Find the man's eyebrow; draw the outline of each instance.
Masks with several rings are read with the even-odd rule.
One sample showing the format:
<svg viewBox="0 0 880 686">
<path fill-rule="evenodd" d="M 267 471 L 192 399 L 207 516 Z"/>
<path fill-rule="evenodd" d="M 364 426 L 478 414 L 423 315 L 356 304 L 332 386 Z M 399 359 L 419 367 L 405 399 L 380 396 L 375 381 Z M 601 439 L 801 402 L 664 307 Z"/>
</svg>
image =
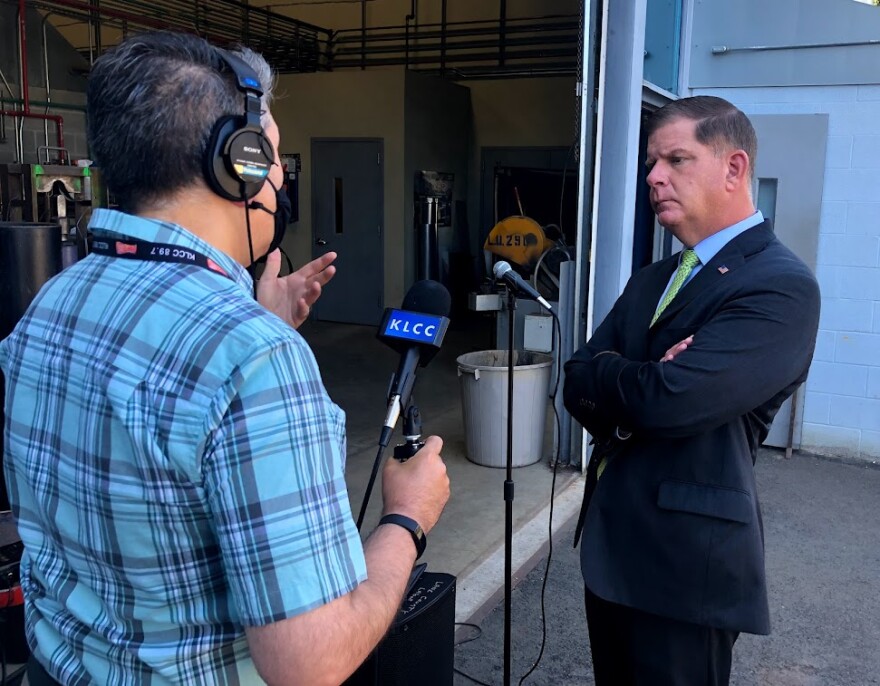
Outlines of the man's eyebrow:
<svg viewBox="0 0 880 686">
<path fill-rule="evenodd" d="M 646 152 L 646 162 L 654 161 L 658 158 L 662 157 L 679 156 L 685 156 L 691 154 L 687 149 L 679 147 L 668 151 L 660 151 L 655 155 Z"/>
</svg>

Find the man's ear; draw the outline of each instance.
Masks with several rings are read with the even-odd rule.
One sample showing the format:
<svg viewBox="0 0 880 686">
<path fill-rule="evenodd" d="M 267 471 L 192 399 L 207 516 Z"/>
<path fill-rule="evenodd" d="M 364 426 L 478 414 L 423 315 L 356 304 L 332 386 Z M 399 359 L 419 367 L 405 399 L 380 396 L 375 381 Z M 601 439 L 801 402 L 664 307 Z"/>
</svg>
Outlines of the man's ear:
<svg viewBox="0 0 880 686">
<path fill-rule="evenodd" d="M 727 158 L 727 174 L 726 179 L 731 191 L 735 188 L 749 183 L 750 165 L 750 161 L 748 156 L 742 148 L 728 153 Z"/>
</svg>

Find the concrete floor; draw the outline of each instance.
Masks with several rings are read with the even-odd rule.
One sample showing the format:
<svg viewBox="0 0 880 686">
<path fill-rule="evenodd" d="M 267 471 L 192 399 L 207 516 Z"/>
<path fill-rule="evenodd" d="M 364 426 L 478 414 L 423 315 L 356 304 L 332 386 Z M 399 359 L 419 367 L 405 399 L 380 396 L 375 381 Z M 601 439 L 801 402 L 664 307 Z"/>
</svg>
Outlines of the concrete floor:
<svg viewBox="0 0 880 686">
<path fill-rule="evenodd" d="M 463 621 L 503 585 L 503 562 L 499 570 L 498 553 L 503 544 L 504 516 L 503 484 L 506 470 L 476 465 L 465 457 L 465 434 L 456 359 L 462 353 L 493 348 L 491 319 L 475 316 L 448 332 L 442 349 L 429 365 L 420 371 L 413 395 L 422 414 L 424 435 L 437 434 L 444 439 L 443 455 L 450 475 L 452 495 L 441 520 L 431 533 L 424 558 L 430 571 L 451 573 L 458 578 L 457 616 Z M 348 455 L 346 468 L 353 514 L 357 518 L 376 452 L 380 429 L 384 419 L 388 382 L 399 361 L 399 355 L 376 339 L 375 327 L 308 321 L 300 330 L 314 351 L 331 398 L 347 412 Z M 553 446 L 553 414 L 548 408 L 543 452 L 536 464 L 515 468 L 514 530 L 520 533 L 514 544 L 514 570 L 546 543 L 552 475 L 549 463 Z M 553 520 L 561 524 L 579 502 L 580 476 L 568 468 L 558 469 L 555 491 L 561 504 Z M 381 482 L 377 478 L 363 528 L 368 533 L 378 519 L 381 502 Z M 399 428 L 390 444 L 400 442 Z"/>
<path fill-rule="evenodd" d="M 880 684 L 880 517 L 880 469 L 866 465 L 840 463 L 797 452 L 788 460 L 780 450 L 760 449 L 755 469 L 764 520 L 767 574 L 772 627 L 771 636 L 741 635 L 734 648 L 731 686 L 874 686 Z M 574 519 L 565 524 L 554 540 L 553 555 L 545 593 L 547 643 L 540 665 L 525 683 L 529 686 L 585 686 L 594 685 L 584 609 L 579 551 L 571 548 Z M 546 550 L 512 595 L 512 675 L 516 684 L 538 657 L 542 636 L 541 601 L 546 565 Z M 501 684 L 503 672 L 503 607 L 499 606 L 473 620 L 481 629 L 461 629 L 454 663 L 460 671 L 487 684 Z M 465 686 L 474 682 L 457 673 L 454 686 Z"/>
</svg>

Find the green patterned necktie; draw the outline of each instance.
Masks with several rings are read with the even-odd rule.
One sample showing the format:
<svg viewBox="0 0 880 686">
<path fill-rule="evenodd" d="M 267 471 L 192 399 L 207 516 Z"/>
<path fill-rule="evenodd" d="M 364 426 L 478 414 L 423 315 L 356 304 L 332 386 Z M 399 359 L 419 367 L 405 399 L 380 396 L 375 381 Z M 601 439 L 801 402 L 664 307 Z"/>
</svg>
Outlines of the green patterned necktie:
<svg viewBox="0 0 880 686">
<path fill-rule="evenodd" d="M 652 319 L 650 326 L 654 324 L 680 290 L 693 269 L 700 262 L 697 254 L 691 249 L 687 249 L 682 254 L 680 263 L 668 290 L 658 306 Z"/>
</svg>

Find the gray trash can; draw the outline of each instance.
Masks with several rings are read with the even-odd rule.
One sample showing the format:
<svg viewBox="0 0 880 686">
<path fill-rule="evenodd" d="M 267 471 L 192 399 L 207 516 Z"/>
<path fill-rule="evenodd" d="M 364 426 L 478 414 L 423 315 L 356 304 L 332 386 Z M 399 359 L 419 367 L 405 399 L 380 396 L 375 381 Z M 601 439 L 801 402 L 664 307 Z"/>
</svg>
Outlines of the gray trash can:
<svg viewBox="0 0 880 686">
<path fill-rule="evenodd" d="M 461 381 L 463 416 L 466 438 L 466 455 L 469 460 L 480 465 L 499 468 L 506 467 L 507 443 L 507 424 L 508 352 L 504 350 L 488 350 L 464 354 L 457 358 L 458 374 Z M 551 372 L 553 363 L 550 355 L 525 351 L 514 351 L 513 453 L 511 466 L 518 467 L 536 463 L 542 456 L 542 452 Z"/>
</svg>

